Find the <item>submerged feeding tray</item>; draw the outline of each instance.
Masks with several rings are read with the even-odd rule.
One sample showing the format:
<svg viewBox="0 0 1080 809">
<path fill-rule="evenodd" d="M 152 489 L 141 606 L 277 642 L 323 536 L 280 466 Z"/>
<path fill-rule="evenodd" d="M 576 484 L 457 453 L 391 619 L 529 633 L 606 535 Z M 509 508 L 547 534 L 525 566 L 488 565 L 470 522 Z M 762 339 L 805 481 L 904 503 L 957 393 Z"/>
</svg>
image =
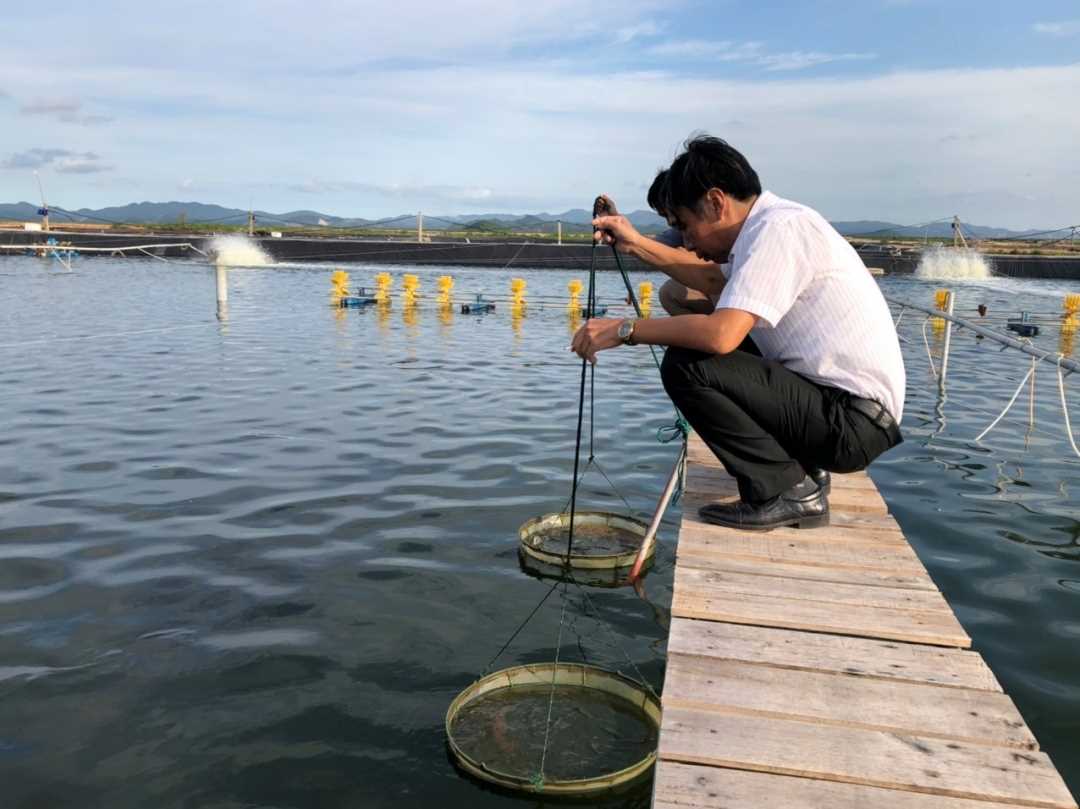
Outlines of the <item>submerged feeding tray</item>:
<svg viewBox="0 0 1080 809">
<path fill-rule="evenodd" d="M 360 287 L 355 295 L 346 295 L 341 297 L 338 305 L 342 308 L 359 308 L 374 304 L 378 302 L 377 298 L 369 294 L 364 287 Z"/>
<path fill-rule="evenodd" d="M 1021 312 L 1020 317 L 1009 319 L 1006 325 L 1006 329 L 1015 333 L 1023 337 L 1033 337 L 1038 335 L 1040 331 L 1039 326 L 1031 321 L 1030 313 L 1026 312 Z"/>
<path fill-rule="evenodd" d="M 445 722 L 448 745 L 458 765 L 471 775 L 509 789 L 537 793 L 580 795 L 612 789 L 630 783 L 649 770 L 655 760 L 661 713 L 657 699 L 636 682 L 617 673 L 577 663 L 522 665 L 495 672 L 471 684 L 450 704 Z"/>
<path fill-rule="evenodd" d="M 461 304 L 461 314 L 485 314 L 495 311 L 495 303 L 485 300 L 481 294 L 476 294 L 475 301 Z"/>
<path fill-rule="evenodd" d="M 573 542 L 568 559 L 566 551 L 571 516 L 566 512 L 543 515 L 527 521 L 519 529 L 520 546 L 522 554 L 547 565 L 595 570 L 608 570 L 632 567 L 648 526 L 642 521 L 610 512 L 592 511 L 577 511 L 574 516 Z M 655 545 L 650 548 L 648 559 L 651 563 Z"/>
</svg>

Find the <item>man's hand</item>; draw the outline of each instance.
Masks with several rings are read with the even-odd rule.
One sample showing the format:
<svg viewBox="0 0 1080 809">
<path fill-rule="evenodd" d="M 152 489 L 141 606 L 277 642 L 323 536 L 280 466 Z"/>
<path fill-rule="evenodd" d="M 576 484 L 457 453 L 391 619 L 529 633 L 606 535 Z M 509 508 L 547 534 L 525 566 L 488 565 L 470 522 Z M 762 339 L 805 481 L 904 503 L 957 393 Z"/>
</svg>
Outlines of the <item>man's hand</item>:
<svg viewBox="0 0 1080 809">
<path fill-rule="evenodd" d="M 618 335 L 620 319 L 596 318 L 587 321 L 574 335 L 570 348 L 581 357 L 588 360 L 595 365 L 597 352 L 618 346 L 622 343 Z"/>
<path fill-rule="evenodd" d="M 609 216 L 598 216 L 592 220 L 593 227 L 598 229 L 594 234 L 594 239 L 598 242 L 604 244 L 614 244 L 616 248 L 622 252 L 631 253 L 637 241 L 641 239 L 641 235 L 634 227 L 627 218 L 621 215 L 613 215 Z"/>
</svg>

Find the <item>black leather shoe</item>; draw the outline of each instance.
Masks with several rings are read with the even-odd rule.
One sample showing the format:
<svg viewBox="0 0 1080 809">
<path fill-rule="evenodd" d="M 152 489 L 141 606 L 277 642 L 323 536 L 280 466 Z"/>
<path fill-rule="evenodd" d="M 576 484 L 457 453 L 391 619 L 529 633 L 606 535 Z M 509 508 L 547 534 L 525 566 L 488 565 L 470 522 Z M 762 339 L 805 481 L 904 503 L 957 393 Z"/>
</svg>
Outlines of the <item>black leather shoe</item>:
<svg viewBox="0 0 1080 809">
<path fill-rule="evenodd" d="M 821 490 L 823 494 L 828 495 L 831 493 L 831 477 L 829 472 L 823 469 L 818 468 L 808 469 L 808 475 Z"/>
<path fill-rule="evenodd" d="M 699 514 L 705 522 L 742 530 L 765 531 L 784 526 L 793 526 L 797 528 L 811 528 L 829 525 L 829 511 L 826 495 L 814 480 L 808 476 L 797 485 L 777 496 L 759 505 L 754 505 L 743 501 L 709 504 L 699 509 Z"/>
</svg>

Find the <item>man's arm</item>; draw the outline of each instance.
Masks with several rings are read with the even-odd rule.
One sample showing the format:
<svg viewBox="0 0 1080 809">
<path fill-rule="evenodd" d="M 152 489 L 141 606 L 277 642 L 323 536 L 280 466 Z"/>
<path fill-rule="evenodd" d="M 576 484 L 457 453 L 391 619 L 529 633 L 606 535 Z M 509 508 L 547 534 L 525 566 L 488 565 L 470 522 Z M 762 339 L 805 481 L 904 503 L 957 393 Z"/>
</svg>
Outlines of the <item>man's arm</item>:
<svg viewBox="0 0 1080 809">
<path fill-rule="evenodd" d="M 756 316 L 741 309 L 721 308 L 709 315 L 691 314 L 662 318 L 636 320 L 633 335 L 633 343 L 681 347 L 711 354 L 726 354 L 738 348 L 755 324 Z M 622 345 L 618 335 L 619 319 L 590 319 L 575 334 L 570 348 L 595 364 L 596 352 Z"/>
<path fill-rule="evenodd" d="M 600 229 L 600 238 L 605 243 L 612 244 L 622 252 L 630 254 L 655 267 L 683 285 L 713 297 L 719 295 L 724 286 L 725 280 L 718 264 L 698 258 L 695 254 L 681 247 L 671 247 L 639 233 L 624 216 L 599 216 L 592 223 Z"/>
</svg>

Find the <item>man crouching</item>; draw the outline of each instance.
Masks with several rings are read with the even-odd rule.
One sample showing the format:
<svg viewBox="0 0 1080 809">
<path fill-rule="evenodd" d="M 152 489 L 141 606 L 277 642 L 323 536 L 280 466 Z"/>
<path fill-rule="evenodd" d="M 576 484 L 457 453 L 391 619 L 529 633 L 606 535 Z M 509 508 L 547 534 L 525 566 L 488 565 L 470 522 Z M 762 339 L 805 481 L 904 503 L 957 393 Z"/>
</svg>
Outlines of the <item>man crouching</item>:
<svg viewBox="0 0 1080 809">
<path fill-rule="evenodd" d="M 660 206 L 682 237 L 681 249 L 641 236 L 623 216 L 600 216 L 594 222 L 599 238 L 656 266 L 681 284 L 708 294 L 721 289 L 714 312 L 644 320 L 592 319 L 573 337 L 572 350 L 595 363 L 596 352 L 622 345 L 649 344 L 668 346 L 662 365 L 663 384 L 670 397 L 739 485 L 740 501 L 705 505 L 699 512 L 707 522 L 740 529 L 766 530 L 781 526 L 812 527 L 828 524 L 828 471 L 845 473 L 863 469 L 876 457 L 902 440 L 898 426 L 904 402 L 905 373 L 897 335 L 883 296 L 853 248 L 816 211 L 763 190 L 756 172 L 739 152 L 720 139 L 704 136 L 690 140 L 663 177 Z M 698 262 L 681 260 L 670 250 L 695 253 Z M 721 261 L 726 279 L 713 278 Z M 760 355 L 747 350 L 750 336 Z"/>
</svg>

